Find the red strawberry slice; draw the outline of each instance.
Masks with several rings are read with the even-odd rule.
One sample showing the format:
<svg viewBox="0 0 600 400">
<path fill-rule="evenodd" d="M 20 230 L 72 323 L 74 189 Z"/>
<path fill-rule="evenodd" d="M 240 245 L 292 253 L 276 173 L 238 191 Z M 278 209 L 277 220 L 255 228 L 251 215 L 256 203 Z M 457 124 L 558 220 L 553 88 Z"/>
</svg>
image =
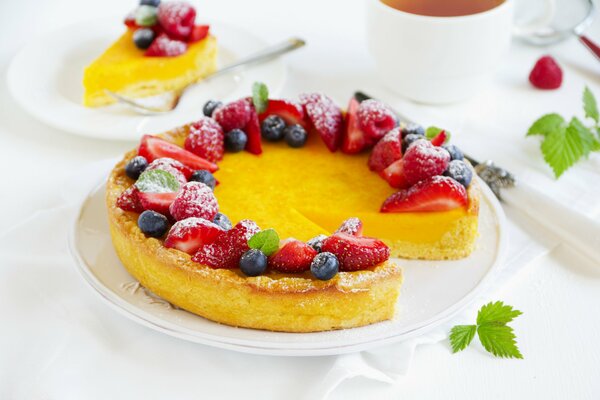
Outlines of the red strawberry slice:
<svg viewBox="0 0 600 400">
<path fill-rule="evenodd" d="M 404 166 L 404 175 L 407 185 L 411 186 L 424 179 L 437 175 L 441 175 L 447 168 L 450 161 L 450 155 L 447 150 L 441 147 L 437 147 L 427 140 L 417 140 L 410 145 L 402 159 Z"/>
<path fill-rule="evenodd" d="M 342 152 L 349 154 L 355 154 L 365 149 L 368 144 L 368 139 L 360 127 L 357 114 L 360 104 L 356 98 L 352 97 L 349 103 L 346 116 L 345 127 L 341 148 Z"/>
<path fill-rule="evenodd" d="M 378 141 L 388 132 L 397 126 L 397 120 L 391 109 L 385 104 L 377 100 L 372 99 L 368 99 L 360 103 L 357 112 L 358 125 L 366 136 L 368 145 L 374 144 Z"/>
<path fill-rule="evenodd" d="M 242 220 L 231 229 L 220 233 L 212 243 L 201 246 L 192 258 L 193 261 L 206 265 L 212 268 L 223 268 L 232 269 L 239 267 L 239 260 L 244 253 L 249 250 L 248 241 L 253 235 L 260 231 L 260 229 L 253 220 Z"/>
<path fill-rule="evenodd" d="M 297 124 L 302 126 L 306 129 L 308 128 L 308 124 L 305 118 L 305 113 L 302 105 L 296 102 L 289 100 L 269 99 L 267 108 L 264 113 L 259 114 L 259 121 L 261 122 L 269 116 L 276 115 L 280 117 L 289 125 Z"/>
<path fill-rule="evenodd" d="M 336 233 L 323 241 L 322 252 L 331 252 L 337 257 L 340 264 L 340 271 L 353 271 L 365 269 L 373 267 L 387 260 L 390 255 L 390 248 L 384 243 L 378 239 L 366 237 L 357 237 L 342 233 Z"/>
<path fill-rule="evenodd" d="M 151 135 L 144 135 L 141 141 L 138 151 L 138 155 L 144 156 L 150 163 L 156 159 L 166 157 L 174 159 L 182 163 L 193 170 L 205 169 L 214 172 L 218 169 L 217 165 L 194 154 L 180 147 L 175 144 Z"/>
<path fill-rule="evenodd" d="M 138 197 L 142 206 L 144 210 L 152 210 L 162 214 L 169 217 L 169 208 L 175 199 L 178 194 L 174 192 L 160 193 L 139 192 Z"/>
<path fill-rule="evenodd" d="M 219 107 L 214 111 L 212 116 L 221 126 L 224 132 L 228 132 L 234 129 L 244 129 L 252 117 L 252 109 L 251 102 L 247 98 L 243 98 Z"/>
<path fill-rule="evenodd" d="M 445 130 L 442 130 L 441 132 L 437 134 L 434 138 L 431 139 L 431 144 L 433 144 L 435 146 L 441 146 L 445 143 L 447 139 L 447 135 Z"/>
<path fill-rule="evenodd" d="M 188 38 L 188 43 L 194 43 L 200 41 L 204 39 L 208 36 L 210 27 L 209 25 L 195 25 L 189 37 Z"/>
<path fill-rule="evenodd" d="M 184 165 L 178 161 L 171 158 L 164 157 L 156 159 L 150 163 L 146 169 L 146 171 L 157 170 L 162 170 L 168 172 L 182 185 L 187 183 L 187 179 L 193 172 L 192 170 Z"/>
<path fill-rule="evenodd" d="M 319 133 L 323 141 L 331 152 L 335 152 L 339 146 L 343 135 L 343 116 L 341 111 L 329 97 L 319 93 L 313 93 L 311 94 L 304 94 L 300 95 L 300 99 L 313 130 Z"/>
<path fill-rule="evenodd" d="M 280 249 L 268 259 L 268 265 L 276 271 L 287 273 L 299 273 L 309 270 L 314 257 L 318 254 L 312 247 L 305 243 L 294 239 L 289 241 Z"/>
<path fill-rule="evenodd" d="M 382 171 L 396 161 L 402 159 L 402 134 L 400 128 L 395 128 L 386 134 L 374 147 L 371 153 L 368 163 L 369 168 L 373 171 L 378 172 Z"/>
<path fill-rule="evenodd" d="M 169 2 L 160 2 L 157 13 L 158 21 L 164 30 L 171 38 L 186 41 L 189 37 L 194 27 L 196 12 L 194 8 L 189 4 L 185 2 L 180 2 L 173 1 Z"/>
<path fill-rule="evenodd" d="M 418 183 L 408 189 L 402 190 L 390 196 L 383 204 L 380 211 L 386 213 L 399 212 L 447 211 L 461 207 L 465 207 L 468 203 L 468 198 L 466 190 L 462 185 L 450 177 L 442 176 L 434 176 Z"/>
<path fill-rule="evenodd" d="M 209 161 L 214 162 L 218 161 L 222 159 L 225 151 L 224 144 L 224 134 L 220 125 L 214 119 L 205 117 L 190 125 L 190 132 L 184 143 L 185 149 Z"/>
<path fill-rule="evenodd" d="M 380 176 L 392 187 L 396 188 L 407 187 L 409 186 L 406 179 L 405 174 L 405 170 L 404 163 L 403 159 L 398 159 L 383 170 L 379 172 Z"/>
<path fill-rule="evenodd" d="M 260 124 L 258 116 L 256 112 L 252 106 L 250 119 L 244 129 L 248 139 L 245 150 L 253 154 L 258 155 L 262 153 L 262 146 L 261 141 L 262 141 Z"/>
<path fill-rule="evenodd" d="M 207 220 L 212 221 L 215 216 L 218 212 L 218 204 L 213 192 L 206 184 L 200 182 L 192 181 L 182 186 L 179 192 L 170 206 L 169 211 L 173 218 L 178 221 L 193 217 L 203 218 Z"/>
<path fill-rule="evenodd" d="M 135 15 L 135 11 L 131 11 L 131 12 L 127 14 L 124 20 L 124 24 L 129 28 L 137 29 L 138 27 L 137 23 L 136 25 Z"/>
<path fill-rule="evenodd" d="M 144 55 L 148 57 L 175 57 L 185 53 L 187 50 L 187 44 L 182 41 L 172 39 L 164 33 L 161 33 L 155 38 L 149 47 L 145 52 Z"/>
<path fill-rule="evenodd" d="M 353 217 L 344 221 L 340 227 L 339 227 L 335 233 L 343 233 L 357 237 L 361 237 L 363 232 L 363 226 L 362 222 L 359 218 Z"/>
<path fill-rule="evenodd" d="M 139 190 L 133 185 L 125 190 L 119 197 L 116 202 L 117 207 L 118 207 L 125 211 L 140 213 L 144 211 L 144 208 L 140 201 L 139 196 L 138 198 Z"/>
<path fill-rule="evenodd" d="M 192 217 L 176 222 L 171 228 L 164 243 L 165 247 L 178 249 L 189 254 L 193 254 L 202 246 L 214 242 L 219 234 L 224 231 L 219 226 L 211 222 L 201 218 L 196 218 Z"/>
</svg>

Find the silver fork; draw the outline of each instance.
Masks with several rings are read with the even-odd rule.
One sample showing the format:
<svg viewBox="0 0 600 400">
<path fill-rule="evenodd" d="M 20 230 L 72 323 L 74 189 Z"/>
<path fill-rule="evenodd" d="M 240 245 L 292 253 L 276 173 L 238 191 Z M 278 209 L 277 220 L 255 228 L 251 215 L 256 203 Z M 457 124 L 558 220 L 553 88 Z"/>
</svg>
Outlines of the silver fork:
<svg viewBox="0 0 600 400">
<path fill-rule="evenodd" d="M 270 60 L 302 47 L 307 43 L 302 39 L 298 38 L 290 38 L 288 40 L 266 48 L 219 69 L 208 75 L 198 82 L 193 82 L 176 91 L 172 91 L 156 96 L 144 99 L 134 99 L 124 96 L 105 88 L 105 92 L 120 103 L 129 106 L 137 112 L 146 115 L 158 114 L 169 112 L 176 108 L 182 96 L 187 89 L 194 85 L 242 68 L 249 65 L 256 64 Z M 143 104 L 149 100 L 157 98 L 162 99 L 162 104 L 157 105 Z"/>
</svg>

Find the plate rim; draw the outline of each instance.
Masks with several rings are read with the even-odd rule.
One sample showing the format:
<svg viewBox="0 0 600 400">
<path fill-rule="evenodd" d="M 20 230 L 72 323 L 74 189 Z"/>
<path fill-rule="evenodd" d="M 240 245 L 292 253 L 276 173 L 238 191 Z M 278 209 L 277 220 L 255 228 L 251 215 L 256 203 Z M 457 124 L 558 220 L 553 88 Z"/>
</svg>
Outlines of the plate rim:
<svg viewBox="0 0 600 400">
<path fill-rule="evenodd" d="M 106 177 L 103 173 L 98 182 L 77 201 L 78 208 L 71 222 L 68 237 L 68 245 L 69 251 L 75 262 L 77 269 L 82 277 L 94 290 L 101 299 L 120 314 L 144 326 L 177 338 L 192 342 L 245 353 L 280 356 L 316 356 L 333 355 L 357 352 L 397 342 L 401 342 L 425 334 L 446 322 L 466 308 L 486 289 L 496 276 L 499 268 L 506 258 L 508 247 L 507 220 L 503 209 L 499 201 L 483 181 L 477 177 L 482 190 L 483 197 L 488 201 L 497 220 L 498 239 L 497 250 L 497 256 L 487 272 L 476 286 L 461 299 L 435 316 L 423 322 L 417 327 L 399 334 L 395 334 L 372 340 L 366 340 L 339 346 L 334 345 L 326 346 L 313 346 L 309 345 L 291 348 L 287 342 L 268 347 L 253 345 L 246 339 L 239 340 L 235 339 L 217 340 L 212 334 L 208 335 L 197 332 L 193 332 L 182 326 L 179 331 L 164 323 L 160 318 L 132 304 L 103 284 L 99 280 L 93 273 L 77 247 L 76 241 L 79 221 L 84 208 L 93 193 L 105 185 Z M 222 326 L 233 329 L 237 328 L 221 324 Z"/>
</svg>

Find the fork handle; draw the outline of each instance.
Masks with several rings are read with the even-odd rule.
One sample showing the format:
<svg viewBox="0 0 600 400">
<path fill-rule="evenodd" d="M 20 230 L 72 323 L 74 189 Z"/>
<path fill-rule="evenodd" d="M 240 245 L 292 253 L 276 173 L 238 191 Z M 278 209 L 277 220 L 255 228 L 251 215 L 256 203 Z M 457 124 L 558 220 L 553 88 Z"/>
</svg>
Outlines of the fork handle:
<svg viewBox="0 0 600 400">
<path fill-rule="evenodd" d="M 516 187 L 503 189 L 502 200 L 508 204 L 522 211 L 559 237 L 563 243 L 567 244 L 580 253 L 585 255 L 600 266 L 600 221 L 588 217 L 563 205 L 549 196 L 540 192 L 524 182 L 519 182 Z"/>
</svg>

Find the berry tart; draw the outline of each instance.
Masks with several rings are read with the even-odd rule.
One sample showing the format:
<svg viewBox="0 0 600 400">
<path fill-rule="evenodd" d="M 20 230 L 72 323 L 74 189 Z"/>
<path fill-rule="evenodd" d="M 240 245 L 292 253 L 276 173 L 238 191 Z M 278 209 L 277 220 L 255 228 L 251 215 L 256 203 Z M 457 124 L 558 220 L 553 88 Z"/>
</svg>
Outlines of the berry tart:
<svg viewBox="0 0 600 400">
<path fill-rule="evenodd" d="M 456 146 L 445 143 L 448 136 L 442 130 L 429 141 L 422 127 L 400 125 L 389 107 L 377 101 L 352 98 L 346 114 L 324 94 L 304 94 L 299 101 L 268 99 L 265 87 L 255 90 L 255 96 L 227 103 L 211 101 L 204 106 L 204 117 L 195 122 L 156 136 L 144 136 L 138 148 L 127 153 L 112 171 L 107 184 L 107 203 L 110 229 L 116 252 L 129 272 L 145 287 L 177 306 L 214 321 L 234 326 L 289 332 L 309 332 L 358 327 L 392 318 L 403 277 L 401 269 L 389 257 L 440 259 L 464 257 L 471 251 L 476 234 L 479 194 L 471 169 Z"/>
<path fill-rule="evenodd" d="M 105 89 L 133 98 L 152 96 L 181 88 L 208 75 L 216 69 L 217 55 L 217 47 L 216 38 L 209 33 L 209 25 L 196 25 L 196 10 L 186 2 L 162 2 L 158 0 L 141 0 L 140 5 L 125 18 L 126 32 L 99 57 L 86 67 L 83 80 L 84 90 L 83 105 L 90 107 L 103 106 L 114 103 L 114 99 L 105 93 Z"/>
</svg>

